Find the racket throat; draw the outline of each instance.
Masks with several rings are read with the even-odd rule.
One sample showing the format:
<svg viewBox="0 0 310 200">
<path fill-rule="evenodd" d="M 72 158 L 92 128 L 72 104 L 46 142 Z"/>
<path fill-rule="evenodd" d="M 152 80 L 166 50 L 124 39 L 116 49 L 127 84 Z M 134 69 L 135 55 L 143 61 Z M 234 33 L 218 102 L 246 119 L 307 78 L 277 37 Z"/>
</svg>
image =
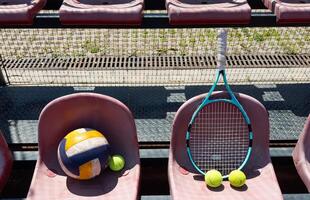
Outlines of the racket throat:
<svg viewBox="0 0 310 200">
<path fill-rule="evenodd" d="M 225 69 L 218 69 L 218 72 L 219 74 L 224 76 L 225 73 Z"/>
</svg>

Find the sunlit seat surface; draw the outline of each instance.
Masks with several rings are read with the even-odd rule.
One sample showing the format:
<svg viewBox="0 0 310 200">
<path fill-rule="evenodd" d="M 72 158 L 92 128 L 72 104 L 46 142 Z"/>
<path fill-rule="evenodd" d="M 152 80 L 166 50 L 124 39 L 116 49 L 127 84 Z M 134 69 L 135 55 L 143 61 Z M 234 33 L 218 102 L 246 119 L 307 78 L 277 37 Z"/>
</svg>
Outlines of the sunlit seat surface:
<svg viewBox="0 0 310 200">
<path fill-rule="evenodd" d="M 45 6 L 46 0 L 0 0 L 0 25 L 3 24 L 32 24 L 34 18 L 39 11 Z"/>
<path fill-rule="evenodd" d="M 138 198 L 140 175 L 140 162 L 136 129 L 133 117 L 129 109 L 123 104 L 117 100 L 111 97 L 99 94 L 91 93 L 79 93 L 61 97 L 52 101 L 44 108 L 39 117 L 38 130 L 39 155 L 27 199 L 48 200 L 82 199 L 131 200 Z M 57 148 L 60 141 L 67 133 L 81 127 L 86 127 L 96 129 L 105 135 L 111 147 L 111 155 L 120 154 L 124 156 L 126 164 L 123 170 L 119 172 L 113 172 L 108 169 L 104 170 L 100 175 L 93 179 L 85 181 L 76 180 L 66 176 L 60 166 L 57 157 Z"/>
<path fill-rule="evenodd" d="M 246 24 L 250 22 L 251 16 L 251 9 L 246 0 L 166 0 L 166 7 L 168 12 L 169 18 L 170 23 L 175 25 L 182 24 L 229 24 Z"/>
<path fill-rule="evenodd" d="M 264 5 L 275 13 L 277 18 L 277 22 L 282 24 L 289 23 L 310 23 L 310 0 L 263 0 Z"/>
<path fill-rule="evenodd" d="M 93 24 L 113 24 L 117 25 L 121 24 L 126 25 L 137 25 L 141 23 L 142 19 L 143 4 L 143 0 L 64 0 L 64 1 L 60 9 L 60 19 L 62 24 L 78 24 L 82 25 Z"/>
<path fill-rule="evenodd" d="M 173 200 L 183 200 L 187 199 L 198 200 L 262 200 L 283 200 L 281 192 L 269 154 L 269 124 L 268 113 L 262 104 L 250 96 L 236 93 L 237 98 L 243 106 L 251 121 L 254 136 L 253 140 L 252 153 L 250 158 L 244 169 L 243 169 L 247 176 L 246 185 L 239 189 L 231 187 L 227 179 L 219 188 L 213 189 L 206 186 L 204 179 L 192 165 L 186 151 L 186 140 L 185 140 L 188 124 L 194 111 L 201 103 L 206 94 L 197 96 L 185 102 L 177 112 L 173 123 L 169 157 L 168 172 L 170 188 L 170 193 Z M 215 98 L 227 98 L 226 93 L 218 92 L 211 95 Z"/>
</svg>

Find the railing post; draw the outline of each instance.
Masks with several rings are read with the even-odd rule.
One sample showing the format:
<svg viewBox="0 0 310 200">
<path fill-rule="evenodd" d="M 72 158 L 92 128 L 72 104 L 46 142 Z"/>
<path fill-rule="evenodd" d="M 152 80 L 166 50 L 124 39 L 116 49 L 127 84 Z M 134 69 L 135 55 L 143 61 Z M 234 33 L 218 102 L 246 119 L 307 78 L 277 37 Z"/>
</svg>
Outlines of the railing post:
<svg viewBox="0 0 310 200">
<path fill-rule="evenodd" d="M 6 70 L 4 64 L 1 54 L 0 56 L 0 86 L 5 86 L 6 84 L 5 78 L 3 73 L 7 73 L 4 71 Z"/>
</svg>

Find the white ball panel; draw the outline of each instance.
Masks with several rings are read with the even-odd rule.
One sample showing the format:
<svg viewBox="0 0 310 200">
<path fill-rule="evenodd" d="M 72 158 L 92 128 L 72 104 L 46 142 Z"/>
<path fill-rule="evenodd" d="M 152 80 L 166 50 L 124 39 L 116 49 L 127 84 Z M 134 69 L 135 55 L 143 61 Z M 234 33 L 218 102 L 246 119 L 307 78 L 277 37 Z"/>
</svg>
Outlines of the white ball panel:
<svg viewBox="0 0 310 200">
<path fill-rule="evenodd" d="M 69 148 L 66 152 L 67 156 L 70 157 L 80 153 L 82 153 L 91 149 L 94 148 L 107 144 L 109 144 L 108 143 L 105 137 L 93 137 L 95 138 L 91 138 L 78 143 Z"/>
</svg>

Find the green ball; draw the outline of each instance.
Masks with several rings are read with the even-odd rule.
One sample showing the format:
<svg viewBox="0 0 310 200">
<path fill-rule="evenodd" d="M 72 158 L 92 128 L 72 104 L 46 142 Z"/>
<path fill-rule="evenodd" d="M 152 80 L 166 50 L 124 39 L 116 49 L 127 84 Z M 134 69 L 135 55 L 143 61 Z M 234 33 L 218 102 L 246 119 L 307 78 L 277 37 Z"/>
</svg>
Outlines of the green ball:
<svg viewBox="0 0 310 200">
<path fill-rule="evenodd" d="M 209 170 L 205 175 L 205 181 L 207 185 L 214 188 L 219 187 L 222 183 L 222 175 L 219 171 L 215 170 Z"/>
<path fill-rule="evenodd" d="M 234 171 L 230 172 L 228 179 L 231 185 L 235 187 L 241 187 L 245 184 L 246 180 L 246 176 L 242 171 L 238 170 L 232 170 Z"/>
<path fill-rule="evenodd" d="M 111 157 L 109 161 L 109 165 L 108 163 L 110 169 L 113 171 L 119 171 L 123 169 L 125 165 L 125 161 L 123 157 L 124 156 L 118 155 L 115 155 L 111 156 Z"/>
</svg>

